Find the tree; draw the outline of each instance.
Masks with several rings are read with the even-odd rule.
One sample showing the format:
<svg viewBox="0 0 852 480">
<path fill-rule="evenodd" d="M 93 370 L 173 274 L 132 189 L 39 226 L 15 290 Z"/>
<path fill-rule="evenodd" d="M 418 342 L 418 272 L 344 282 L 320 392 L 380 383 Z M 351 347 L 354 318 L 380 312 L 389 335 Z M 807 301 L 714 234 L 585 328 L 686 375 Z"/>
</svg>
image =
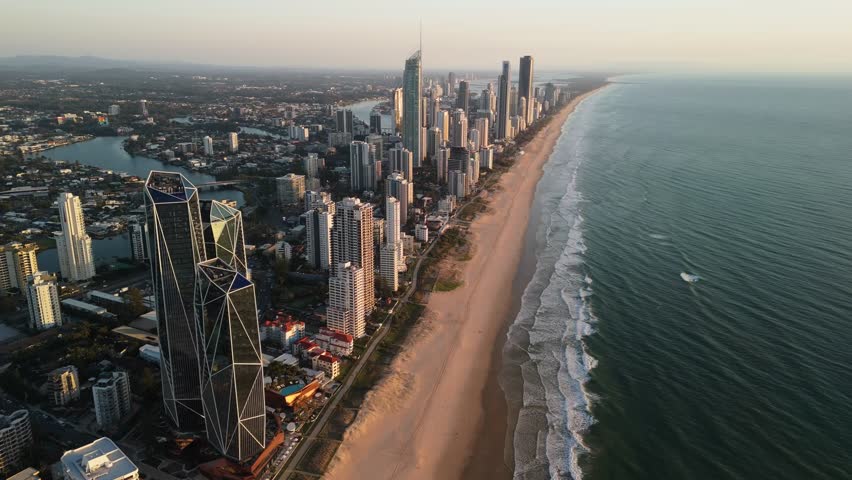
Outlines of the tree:
<svg viewBox="0 0 852 480">
<path fill-rule="evenodd" d="M 141 315 L 149 310 L 145 305 L 143 295 L 141 290 L 135 287 L 128 290 L 127 295 L 128 308 L 131 315 L 134 317 Z"/>
</svg>

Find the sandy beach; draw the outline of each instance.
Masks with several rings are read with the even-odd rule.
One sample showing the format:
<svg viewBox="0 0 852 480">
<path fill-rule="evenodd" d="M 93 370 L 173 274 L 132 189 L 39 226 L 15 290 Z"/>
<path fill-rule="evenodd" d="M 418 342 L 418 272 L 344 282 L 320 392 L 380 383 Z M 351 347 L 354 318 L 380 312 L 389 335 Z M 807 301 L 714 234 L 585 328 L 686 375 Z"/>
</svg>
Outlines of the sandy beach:
<svg viewBox="0 0 852 480">
<path fill-rule="evenodd" d="M 593 91 L 573 100 L 524 148 L 525 153 L 500 180 L 500 187 L 489 198 L 489 209 L 471 224 L 468 237 L 475 247 L 471 260 L 461 264 L 462 286 L 450 292 L 434 293 L 430 296 L 425 317 L 413 332 L 403 353 L 393 361 L 390 373 L 368 395 L 361 413 L 347 432 L 325 478 L 332 479 L 511 478 L 511 467 L 505 463 L 503 453 L 507 429 L 505 400 L 496 379 L 506 328 L 518 301 L 512 297 L 513 285 L 522 255 L 531 205 L 542 170 L 560 135 L 563 124 L 579 102 Z"/>
</svg>

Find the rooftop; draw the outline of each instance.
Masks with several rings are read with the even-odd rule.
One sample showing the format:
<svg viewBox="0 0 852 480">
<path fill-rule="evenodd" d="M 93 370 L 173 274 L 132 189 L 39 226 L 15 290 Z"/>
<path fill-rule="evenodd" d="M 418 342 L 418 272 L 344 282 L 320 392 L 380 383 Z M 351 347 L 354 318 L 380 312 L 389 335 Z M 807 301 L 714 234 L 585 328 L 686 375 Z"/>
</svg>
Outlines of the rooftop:
<svg viewBox="0 0 852 480">
<path fill-rule="evenodd" d="M 61 459 L 62 466 L 67 480 L 108 480 L 125 477 L 139 471 L 136 466 L 115 444 L 112 440 L 105 436 L 87 445 L 65 452 Z"/>
</svg>

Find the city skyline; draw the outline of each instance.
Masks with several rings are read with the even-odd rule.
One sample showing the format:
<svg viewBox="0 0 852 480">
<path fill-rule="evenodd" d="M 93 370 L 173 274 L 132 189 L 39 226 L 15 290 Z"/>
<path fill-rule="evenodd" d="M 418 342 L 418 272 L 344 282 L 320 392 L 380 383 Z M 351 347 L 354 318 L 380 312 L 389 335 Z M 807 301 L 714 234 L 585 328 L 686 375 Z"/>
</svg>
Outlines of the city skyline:
<svg viewBox="0 0 852 480">
<path fill-rule="evenodd" d="M 51 1 L 50 15 L 45 15 L 44 2 L 15 4 L 4 7 L 9 18 L 14 19 L 0 35 L 0 56 L 33 55 L 97 56 L 120 59 L 236 66 L 360 69 L 395 69 L 394 59 L 408 56 L 418 48 L 417 24 L 422 20 L 425 69 L 460 67 L 485 69 L 505 58 L 516 58 L 535 51 L 539 70 L 571 68 L 638 71 L 701 70 L 850 72 L 852 67 L 843 46 L 852 42 L 845 20 L 852 16 L 852 6 L 838 0 L 817 0 L 806 5 L 802 2 L 757 0 L 744 5 L 733 0 L 680 2 L 662 0 L 559 3 L 539 0 L 512 17 L 500 16 L 502 2 L 473 1 L 458 5 L 442 1 L 404 12 L 385 0 L 378 0 L 369 6 L 335 2 L 321 16 L 308 5 L 274 3 L 258 0 L 237 10 L 223 2 L 188 1 L 175 4 L 154 0 L 144 12 L 134 12 L 132 22 L 123 6 L 97 0 L 89 0 L 87 8 Z M 358 41 L 345 43 L 316 37 L 315 28 L 320 22 L 335 25 L 336 36 L 356 37 Z M 63 34 L 63 41 L 33 38 L 26 27 L 35 24 Z M 454 31 L 465 31 L 466 49 L 458 49 Z M 147 26 L 151 35 L 141 35 L 137 28 L 126 28 L 130 24 Z M 488 34 L 496 31 L 513 31 L 504 38 Z M 384 28 L 369 28 L 367 21 L 380 22 Z M 464 21 L 472 15 L 480 21 L 473 24 Z M 452 7 L 454 16 L 439 15 Z M 524 37 L 523 47 L 512 39 Z M 215 33 L 220 31 L 230 31 L 226 38 Z"/>
</svg>

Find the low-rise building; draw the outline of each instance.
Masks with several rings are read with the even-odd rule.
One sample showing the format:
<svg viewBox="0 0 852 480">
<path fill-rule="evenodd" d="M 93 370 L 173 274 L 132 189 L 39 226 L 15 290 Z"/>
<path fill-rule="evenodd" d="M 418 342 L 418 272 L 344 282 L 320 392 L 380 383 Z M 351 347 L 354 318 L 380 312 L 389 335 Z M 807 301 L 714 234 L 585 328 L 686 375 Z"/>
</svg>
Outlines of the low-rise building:
<svg viewBox="0 0 852 480">
<path fill-rule="evenodd" d="M 347 356 L 351 355 L 354 347 L 354 340 L 352 336 L 344 333 L 337 332 L 327 328 L 320 328 L 319 333 L 312 338 L 317 345 L 335 355 L 342 356 Z"/>
<path fill-rule="evenodd" d="M 332 380 L 338 376 L 340 372 L 340 360 L 333 355 L 327 352 L 324 352 L 312 357 L 312 365 L 314 369 L 324 372 L 327 377 Z"/>
<path fill-rule="evenodd" d="M 66 451 L 61 458 L 61 462 L 65 480 L 136 480 L 140 478 L 138 468 L 115 444 L 111 439 L 103 437 L 91 443 L 70 451 Z"/>
</svg>

